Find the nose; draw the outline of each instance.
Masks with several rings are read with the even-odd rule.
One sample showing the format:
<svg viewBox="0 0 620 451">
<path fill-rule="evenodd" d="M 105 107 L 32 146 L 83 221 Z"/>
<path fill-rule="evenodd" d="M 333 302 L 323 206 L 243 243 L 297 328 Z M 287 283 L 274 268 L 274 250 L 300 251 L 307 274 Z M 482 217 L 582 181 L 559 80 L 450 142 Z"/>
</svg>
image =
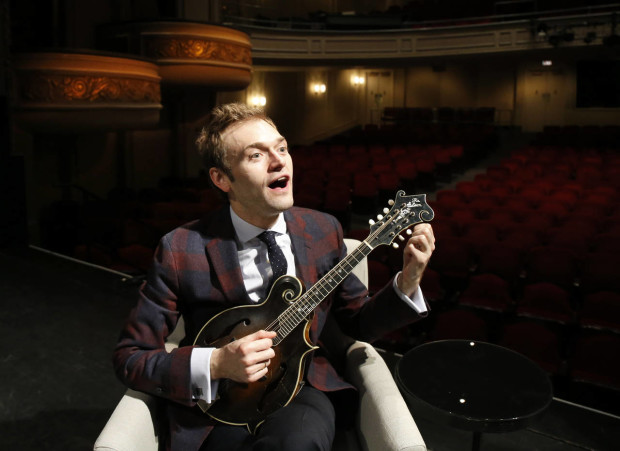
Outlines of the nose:
<svg viewBox="0 0 620 451">
<path fill-rule="evenodd" d="M 270 151 L 270 156 L 271 160 L 270 162 L 270 166 L 278 168 L 284 166 L 286 161 L 286 155 L 283 153 L 279 152 L 278 148 Z"/>
</svg>

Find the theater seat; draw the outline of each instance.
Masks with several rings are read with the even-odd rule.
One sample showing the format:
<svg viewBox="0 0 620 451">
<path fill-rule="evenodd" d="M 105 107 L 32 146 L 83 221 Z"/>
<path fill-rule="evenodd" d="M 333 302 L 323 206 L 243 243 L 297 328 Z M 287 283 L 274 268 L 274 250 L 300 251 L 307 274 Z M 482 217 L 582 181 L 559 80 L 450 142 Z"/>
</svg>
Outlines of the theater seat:
<svg viewBox="0 0 620 451">
<path fill-rule="evenodd" d="M 545 321 L 555 322 L 561 324 L 570 324 L 574 322 L 576 317 L 575 312 L 570 303 L 569 293 L 564 289 L 552 283 L 546 282 L 540 282 L 524 286 L 523 296 L 518 305 L 516 310 L 517 316 L 523 317 L 534 318 Z"/>
<path fill-rule="evenodd" d="M 356 341 L 347 350 L 347 379 L 358 389 L 360 401 L 356 421 L 356 427 L 352 430 L 338 430 L 333 451 L 367 450 L 372 451 L 397 450 L 426 451 L 426 445 L 409 410 L 396 385 L 386 363 L 374 347 L 367 343 Z M 128 389 L 114 411 L 94 444 L 94 451 L 159 451 L 159 444 L 157 399 L 153 396 Z M 182 337 L 184 328 L 182 322 L 168 339 L 167 350 L 176 347 Z M 368 281 L 367 267 L 363 261 L 353 272 L 367 285 Z M 344 239 L 349 252 L 357 247 L 360 242 L 356 240 Z"/>
<path fill-rule="evenodd" d="M 513 324 L 509 324 L 505 326 L 499 344 L 522 354 L 534 361 L 542 368 L 552 375 L 559 375 L 563 370 L 563 360 L 561 356 L 560 341 L 558 335 L 549 328 L 540 323 L 527 321 Z"/>
<path fill-rule="evenodd" d="M 610 388 L 616 390 L 620 390 L 620 360 L 617 359 L 620 354 L 620 336 L 616 334 L 606 333 L 600 333 L 596 334 L 584 336 L 579 338 L 576 343 L 574 352 L 569 361 L 569 375 L 572 382 L 587 383 Z"/>
<path fill-rule="evenodd" d="M 599 291 L 601 292 L 592 293 L 585 296 L 582 307 L 579 313 L 579 323 L 581 327 L 602 330 L 609 330 L 620 334 L 620 293 L 608 291 Z"/>
<path fill-rule="evenodd" d="M 509 310 L 513 303 L 508 282 L 494 274 L 487 273 L 475 275 L 471 278 L 468 286 L 460 296 L 458 300 L 460 305 L 499 312 L 505 312 Z"/>
<path fill-rule="evenodd" d="M 440 313 L 430 334 L 431 340 L 462 339 L 484 341 L 488 341 L 488 328 L 486 322 L 474 312 L 462 309 L 454 309 Z"/>
</svg>

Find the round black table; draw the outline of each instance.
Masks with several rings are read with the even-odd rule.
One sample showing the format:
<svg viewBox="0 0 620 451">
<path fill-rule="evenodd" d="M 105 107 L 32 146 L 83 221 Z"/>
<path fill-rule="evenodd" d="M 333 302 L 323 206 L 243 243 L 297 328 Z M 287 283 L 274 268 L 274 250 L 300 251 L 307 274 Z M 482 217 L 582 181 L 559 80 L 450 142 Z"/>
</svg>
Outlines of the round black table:
<svg viewBox="0 0 620 451">
<path fill-rule="evenodd" d="M 423 415 L 432 420 L 474 433 L 472 448 L 479 449 L 482 432 L 507 432 L 524 428 L 536 420 L 550 405 L 553 395 L 552 385 L 547 374 L 533 362 L 521 354 L 499 346 L 483 342 L 464 340 L 442 340 L 421 345 L 407 352 L 397 364 L 395 375 L 396 382 L 413 412 Z"/>
</svg>

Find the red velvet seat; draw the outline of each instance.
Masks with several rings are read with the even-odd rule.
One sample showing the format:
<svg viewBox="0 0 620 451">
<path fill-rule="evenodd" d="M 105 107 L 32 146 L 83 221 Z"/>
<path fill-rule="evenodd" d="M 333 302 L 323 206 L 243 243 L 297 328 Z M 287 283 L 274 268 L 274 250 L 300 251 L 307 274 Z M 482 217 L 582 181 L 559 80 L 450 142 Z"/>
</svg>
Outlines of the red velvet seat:
<svg viewBox="0 0 620 451">
<path fill-rule="evenodd" d="M 561 356 L 561 348 L 560 339 L 557 334 L 549 328 L 537 322 L 524 321 L 513 324 L 509 324 L 505 326 L 498 344 L 507 348 L 511 349 L 524 355 L 532 360 L 551 375 L 557 375 L 561 373 L 563 369 L 563 360 Z"/>
<path fill-rule="evenodd" d="M 454 287 L 461 286 L 466 283 L 471 271 L 473 263 L 471 248 L 467 242 L 459 238 L 447 238 L 442 240 L 441 246 L 438 244 L 429 262 L 429 266 L 440 274 L 442 280 Z"/>
<path fill-rule="evenodd" d="M 456 309 L 443 312 L 437 315 L 436 321 L 430 334 L 431 340 L 459 339 L 463 339 L 481 341 L 488 341 L 488 328 L 484 320 L 473 312 L 465 310 Z"/>
<path fill-rule="evenodd" d="M 499 243 L 489 248 L 479 256 L 477 268 L 477 272 L 481 274 L 487 273 L 494 274 L 500 277 L 506 281 L 512 289 L 517 287 L 524 268 L 522 255 L 517 247 L 503 243 Z"/>
<path fill-rule="evenodd" d="M 478 274 L 470 278 L 469 284 L 460 296 L 458 302 L 460 305 L 499 312 L 505 312 L 510 309 L 513 303 L 508 282 L 494 274 Z"/>
<path fill-rule="evenodd" d="M 578 270 L 578 261 L 575 252 L 568 249 L 559 248 L 548 246 L 543 246 L 532 249 L 527 256 L 526 271 L 526 283 L 530 284 L 541 282 L 547 282 L 555 284 L 566 290 L 571 290 L 574 286 L 577 280 Z"/>
<path fill-rule="evenodd" d="M 608 330 L 620 333 L 620 293 L 607 291 L 592 293 L 585 296 L 583 300 L 583 305 L 579 313 L 579 323 L 582 327 L 595 329 Z"/>
<path fill-rule="evenodd" d="M 620 257 L 617 253 L 605 251 L 601 252 L 590 253 L 583 259 L 580 277 L 580 287 L 584 295 L 595 292 L 602 291 L 607 291 L 620 292 L 620 279 L 619 275 L 620 261 Z"/>
<path fill-rule="evenodd" d="M 562 324 L 569 324 L 574 322 L 575 318 L 575 312 L 571 305 L 569 293 L 564 289 L 552 283 L 544 282 L 532 284 L 524 286 L 523 297 L 519 300 L 516 312 L 518 316 L 538 319 L 555 322 Z"/>
<path fill-rule="evenodd" d="M 572 382 L 586 383 L 620 390 L 620 359 L 617 358 L 620 354 L 620 335 L 607 333 L 598 333 L 600 334 L 588 335 L 579 338 L 576 342 L 574 352 L 569 360 L 569 376 Z"/>
</svg>

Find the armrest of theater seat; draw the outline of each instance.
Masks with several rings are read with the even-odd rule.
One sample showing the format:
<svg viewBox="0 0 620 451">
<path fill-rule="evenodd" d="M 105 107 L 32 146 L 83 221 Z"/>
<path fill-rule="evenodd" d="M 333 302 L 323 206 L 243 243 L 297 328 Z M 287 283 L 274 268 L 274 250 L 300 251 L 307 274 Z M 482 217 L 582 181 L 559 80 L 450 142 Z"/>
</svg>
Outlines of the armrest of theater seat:
<svg viewBox="0 0 620 451">
<path fill-rule="evenodd" d="M 127 389 L 96 441 L 94 447 L 94 451 L 159 451 L 159 435 L 155 428 L 156 420 L 157 399 L 150 395 L 130 389 Z M 168 352 L 177 347 L 185 334 L 183 317 L 180 317 L 176 328 L 168 338 L 165 347 Z"/>
<path fill-rule="evenodd" d="M 94 451 L 159 451 L 159 441 L 157 431 L 155 431 L 155 413 L 157 400 L 148 394 L 128 389 L 120 401 L 94 444 Z"/>
<path fill-rule="evenodd" d="M 347 377 L 359 389 L 360 403 L 356 421 L 356 426 L 360 443 L 363 450 L 374 451 L 394 450 L 403 451 L 426 451 L 426 445 L 408 408 L 385 362 L 372 345 L 358 341 L 351 345 L 347 352 Z"/>
</svg>

